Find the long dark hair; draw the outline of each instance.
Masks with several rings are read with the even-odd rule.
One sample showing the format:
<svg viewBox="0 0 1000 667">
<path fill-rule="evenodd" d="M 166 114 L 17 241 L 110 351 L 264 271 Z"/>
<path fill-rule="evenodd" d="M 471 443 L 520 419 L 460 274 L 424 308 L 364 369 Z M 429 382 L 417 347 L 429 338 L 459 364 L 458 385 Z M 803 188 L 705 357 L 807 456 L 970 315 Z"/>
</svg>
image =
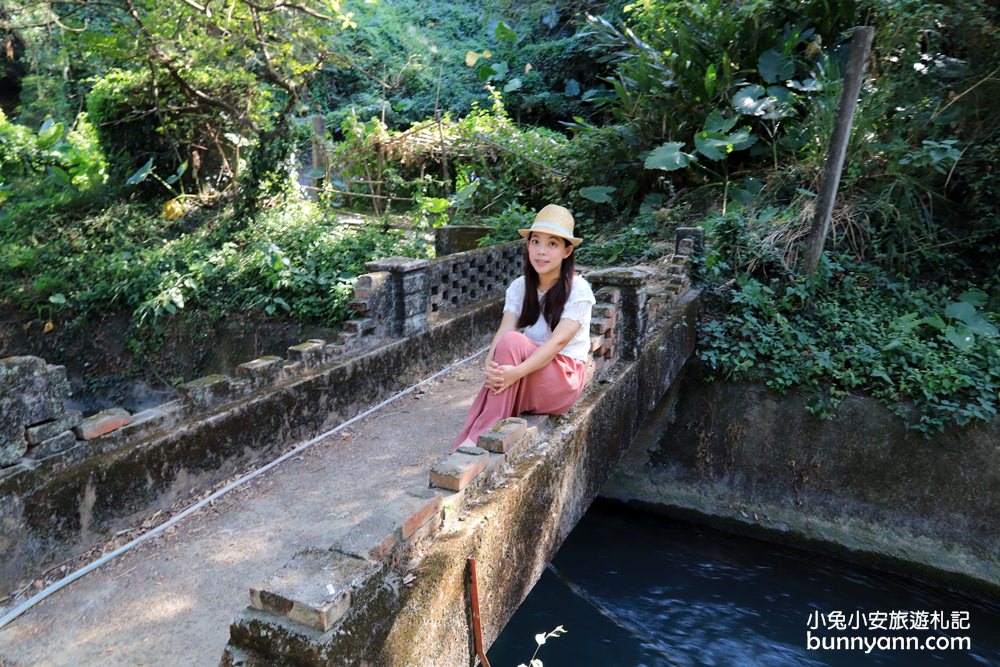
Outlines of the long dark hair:
<svg viewBox="0 0 1000 667">
<path fill-rule="evenodd" d="M 538 319 L 541 311 L 551 330 L 555 330 L 562 316 L 563 310 L 571 290 L 575 272 L 575 251 L 570 253 L 562 262 L 559 279 L 545 295 L 541 305 L 538 298 L 539 276 L 531 264 L 529 257 L 529 246 L 531 235 L 529 234 L 525 247 L 524 263 L 525 295 L 521 312 L 517 326 L 521 328 L 533 325 Z M 563 239 L 564 246 L 570 242 Z"/>
</svg>

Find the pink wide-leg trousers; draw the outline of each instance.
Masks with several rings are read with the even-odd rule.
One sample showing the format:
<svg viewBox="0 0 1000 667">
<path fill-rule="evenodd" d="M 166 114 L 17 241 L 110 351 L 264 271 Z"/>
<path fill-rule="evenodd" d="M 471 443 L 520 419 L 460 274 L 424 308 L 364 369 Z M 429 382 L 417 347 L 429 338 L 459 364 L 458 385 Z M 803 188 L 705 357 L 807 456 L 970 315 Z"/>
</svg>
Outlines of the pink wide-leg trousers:
<svg viewBox="0 0 1000 667">
<path fill-rule="evenodd" d="M 541 414 L 562 414 L 572 406 L 582 391 L 586 380 L 586 365 L 583 361 L 559 354 L 543 368 L 522 378 L 497 395 L 484 384 L 471 407 L 462 430 L 452 448 L 453 452 L 466 438 L 475 442 L 480 434 L 502 419 L 526 412 Z M 540 346 L 520 332 L 506 332 L 498 342 L 494 352 L 494 361 L 502 365 L 517 365 L 529 357 Z"/>
</svg>

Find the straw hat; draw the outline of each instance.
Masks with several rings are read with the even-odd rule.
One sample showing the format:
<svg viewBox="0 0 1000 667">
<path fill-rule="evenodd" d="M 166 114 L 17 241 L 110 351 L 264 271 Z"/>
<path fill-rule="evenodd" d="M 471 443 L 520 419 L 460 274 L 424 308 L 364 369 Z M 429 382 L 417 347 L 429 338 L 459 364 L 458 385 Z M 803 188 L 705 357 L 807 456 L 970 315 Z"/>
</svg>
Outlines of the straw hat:
<svg viewBox="0 0 1000 667">
<path fill-rule="evenodd" d="M 518 233 L 523 237 L 527 238 L 531 232 L 535 231 L 561 237 L 567 240 L 575 247 L 582 243 L 582 238 L 574 237 L 574 219 L 570 211 L 560 205 L 550 204 L 542 208 L 538 213 L 531 227 L 527 229 L 519 229 Z"/>
</svg>

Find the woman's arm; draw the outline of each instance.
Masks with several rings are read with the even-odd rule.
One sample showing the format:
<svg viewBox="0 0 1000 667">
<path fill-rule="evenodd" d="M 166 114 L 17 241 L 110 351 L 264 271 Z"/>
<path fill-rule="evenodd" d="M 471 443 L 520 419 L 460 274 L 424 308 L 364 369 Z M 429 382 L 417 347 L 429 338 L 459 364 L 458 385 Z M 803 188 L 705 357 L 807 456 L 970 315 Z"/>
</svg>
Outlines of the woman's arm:
<svg viewBox="0 0 1000 667">
<path fill-rule="evenodd" d="M 487 368 L 492 361 L 496 346 L 501 337 L 506 333 L 517 329 L 517 323 L 519 318 L 518 314 L 504 310 L 501 322 L 491 342 L 490 348 L 484 363 Z"/>
<path fill-rule="evenodd" d="M 573 338 L 582 324 L 574 320 L 565 318 L 560 321 L 549 340 L 540 346 L 526 359 L 516 366 L 508 365 L 499 365 L 491 361 L 487 363 L 487 385 L 497 393 L 501 392 L 518 380 L 540 369 L 553 360 L 558 353 L 562 351 Z M 490 360 L 492 360 L 493 348 L 491 347 Z"/>
</svg>

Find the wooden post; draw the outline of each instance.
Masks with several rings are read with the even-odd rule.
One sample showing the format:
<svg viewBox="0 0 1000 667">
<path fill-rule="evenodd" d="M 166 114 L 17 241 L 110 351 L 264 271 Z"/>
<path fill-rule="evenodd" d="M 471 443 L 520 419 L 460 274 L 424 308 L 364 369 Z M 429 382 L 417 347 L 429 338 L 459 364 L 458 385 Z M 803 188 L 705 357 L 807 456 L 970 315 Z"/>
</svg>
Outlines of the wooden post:
<svg viewBox="0 0 1000 667">
<path fill-rule="evenodd" d="M 803 268 L 806 274 L 812 274 L 817 267 L 829 230 L 833 207 L 838 189 L 855 110 L 875 29 L 869 25 L 855 28 L 835 124 L 823 170 L 816 208 L 806 247 Z"/>
</svg>

